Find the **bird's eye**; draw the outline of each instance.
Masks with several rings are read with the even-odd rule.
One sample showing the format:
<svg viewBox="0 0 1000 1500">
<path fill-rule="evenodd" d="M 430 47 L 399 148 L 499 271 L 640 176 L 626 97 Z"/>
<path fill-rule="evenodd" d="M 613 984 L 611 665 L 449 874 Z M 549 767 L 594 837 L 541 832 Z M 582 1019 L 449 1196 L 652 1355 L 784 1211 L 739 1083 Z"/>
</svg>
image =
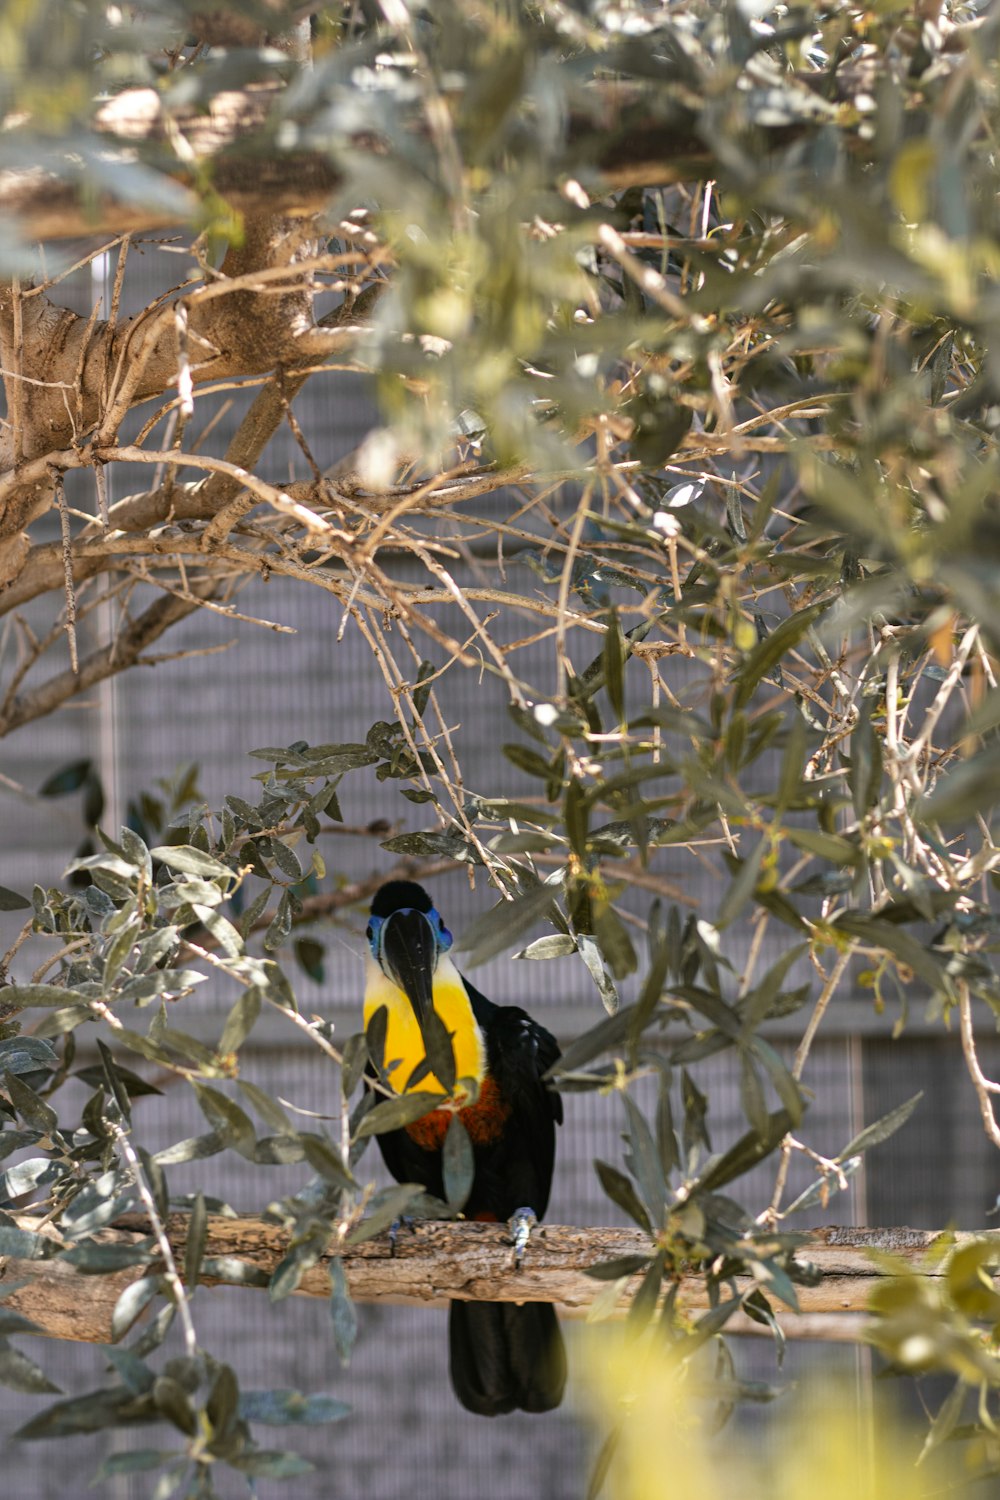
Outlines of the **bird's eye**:
<svg viewBox="0 0 1000 1500">
<path fill-rule="evenodd" d="M 366 928 L 366 937 L 369 942 L 371 942 L 373 935 L 373 928 L 371 923 L 369 923 Z"/>
</svg>

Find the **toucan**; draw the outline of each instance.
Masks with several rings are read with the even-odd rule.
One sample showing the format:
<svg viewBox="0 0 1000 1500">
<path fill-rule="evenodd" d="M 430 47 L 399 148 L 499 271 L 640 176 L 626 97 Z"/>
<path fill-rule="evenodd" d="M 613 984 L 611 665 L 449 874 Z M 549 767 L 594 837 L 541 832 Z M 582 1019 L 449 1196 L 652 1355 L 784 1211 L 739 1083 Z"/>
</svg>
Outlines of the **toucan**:
<svg viewBox="0 0 1000 1500">
<path fill-rule="evenodd" d="M 384 1161 L 396 1181 L 416 1183 L 443 1199 L 442 1147 L 455 1111 L 473 1144 L 474 1176 L 464 1212 L 467 1219 L 510 1222 L 518 1255 L 523 1251 L 530 1225 L 545 1213 L 553 1174 L 556 1123 L 562 1123 L 562 1100 L 544 1077 L 561 1055 L 554 1036 L 519 1007 L 495 1005 L 459 974 L 449 953 L 453 939 L 424 888 L 411 881 L 391 881 L 375 892 L 367 928 L 368 953 L 364 1016 L 369 1042 L 378 1033 L 379 1075 L 397 1095 L 416 1090 L 442 1094 L 441 1103 L 413 1123 L 377 1135 Z M 491 1416 L 512 1411 L 546 1412 L 560 1405 L 566 1378 L 565 1352 L 554 1307 L 545 1303 L 495 1303 L 452 1300 L 449 1312 L 450 1376 L 458 1400 L 471 1412 Z"/>
</svg>

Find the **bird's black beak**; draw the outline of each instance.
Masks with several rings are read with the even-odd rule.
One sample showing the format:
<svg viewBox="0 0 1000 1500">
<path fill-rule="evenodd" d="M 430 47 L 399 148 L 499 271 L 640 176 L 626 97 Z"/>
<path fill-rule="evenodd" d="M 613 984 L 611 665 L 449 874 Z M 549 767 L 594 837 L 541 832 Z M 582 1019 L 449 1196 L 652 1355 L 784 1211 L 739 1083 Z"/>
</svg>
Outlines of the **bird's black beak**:
<svg viewBox="0 0 1000 1500">
<path fill-rule="evenodd" d="M 433 1010 L 433 979 L 437 950 L 435 934 L 424 914 L 412 909 L 392 913 L 385 921 L 382 937 L 382 958 L 384 967 L 408 998 L 415 1011 L 422 1033 Z"/>
</svg>

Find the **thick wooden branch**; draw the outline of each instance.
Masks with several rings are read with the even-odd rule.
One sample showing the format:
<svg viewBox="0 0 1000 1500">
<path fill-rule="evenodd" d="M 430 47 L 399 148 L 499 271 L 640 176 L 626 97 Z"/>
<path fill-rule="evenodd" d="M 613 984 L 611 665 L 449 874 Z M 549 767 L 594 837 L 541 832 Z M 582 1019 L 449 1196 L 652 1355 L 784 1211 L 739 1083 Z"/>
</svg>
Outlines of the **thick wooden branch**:
<svg viewBox="0 0 1000 1500">
<path fill-rule="evenodd" d="M 648 1253 L 650 1240 L 639 1230 L 541 1225 L 534 1231 L 522 1268 L 515 1268 L 506 1226 L 477 1223 L 422 1223 L 400 1232 L 394 1255 L 385 1234 L 341 1251 L 352 1297 L 361 1302 L 441 1303 L 449 1299 L 505 1301 L 552 1301 L 564 1316 L 584 1316 L 607 1284 L 586 1274 L 588 1267 L 620 1256 Z M 817 1230 L 796 1257 L 817 1266 L 823 1276 L 816 1286 L 798 1286 L 799 1315 L 772 1299 L 782 1326 L 793 1336 L 842 1341 L 862 1338 L 869 1297 L 874 1287 L 897 1275 L 872 1253 L 892 1256 L 910 1271 L 932 1279 L 945 1274 L 947 1257 L 928 1258 L 926 1251 L 943 1236 L 929 1230 L 833 1228 Z M 3 1302 L 31 1318 L 50 1336 L 88 1342 L 110 1342 L 112 1309 L 125 1286 L 149 1272 L 148 1266 L 83 1277 L 63 1260 L 9 1260 L 0 1261 L 0 1289 L 22 1282 Z M 210 1217 L 201 1282 L 207 1285 L 261 1285 L 287 1253 L 286 1231 L 257 1219 Z M 143 1238 L 150 1228 L 144 1217 L 132 1214 L 102 1236 L 104 1242 L 126 1244 Z M 328 1257 L 304 1273 L 299 1294 L 329 1296 Z M 707 1306 L 703 1284 L 693 1275 L 682 1279 L 680 1303 L 694 1312 Z M 166 1228 L 175 1253 L 182 1264 L 188 1216 L 172 1214 Z M 995 1240 L 1000 1257 L 1000 1230 L 957 1236 L 958 1243 L 980 1238 Z M 760 1332 L 754 1323 L 736 1318 L 729 1325 L 734 1332 Z M 37 1231 L 39 1222 L 26 1215 L 18 1219 L 22 1228 Z M 629 1288 L 624 1289 L 621 1307 L 627 1306 Z"/>
</svg>

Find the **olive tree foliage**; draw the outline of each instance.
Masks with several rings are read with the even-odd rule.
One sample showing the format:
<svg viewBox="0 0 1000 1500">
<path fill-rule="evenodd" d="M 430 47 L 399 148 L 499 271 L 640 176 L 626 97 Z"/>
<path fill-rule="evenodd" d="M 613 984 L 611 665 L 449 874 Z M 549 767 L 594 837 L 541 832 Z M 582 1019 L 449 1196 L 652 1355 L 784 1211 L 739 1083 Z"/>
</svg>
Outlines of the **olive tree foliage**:
<svg viewBox="0 0 1000 1500">
<path fill-rule="evenodd" d="M 117 1308 L 108 1384 L 48 1407 L 22 1433 L 36 1438 L 158 1420 L 173 1437 L 109 1461 L 107 1472 L 164 1465 L 159 1494 L 210 1495 L 218 1463 L 254 1476 L 293 1477 L 302 1461 L 255 1438 L 253 1420 L 324 1421 L 343 1413 L 332 1400 L 250 1391 L 198 1340 L 196 1284 L 204 1274 L 246 1279 L 238 1266 L 202 1265 L 208 1201 L 195 1195 L 182 1265 L 164 1235 L 171 1165 L 229 1149 L 252 1163 L 310 1163 L 317 1181 L 267 1211 L 288 1230 L 288 1253 L 269 1284 L 279 1299 L 324 1255 L 331 1256 L 332 1328 L 346 1359 L 354 1323 L 338 1251 L 410 1209 L 455 1216 L 469 1188 L 469 1151 L 458 1126 L 449 1137 L 448 1203 L 420 1203 L 406 1186 L 372 1194 L 361 1147 L 428 1103 L 358 1090 L 365 1065 L 385 1069 L 377 1037 L 341 1039 L 298 1013 L 290 954 L 315 967 L 323 918 L 366 897 L 378 879 L 338 881 L 325 830 L 350 814 L 351 774 L 368 767 L 410 826 L 382 846 L 418 879 L 462 863 L 477 877 L 485 912 L 463 939 L 467 965 L 516 947 L 528 960 L 577 955 L 608 1014 L 566 1049 L 556 1085 L 615 1094 L 628 1145 L 622 1162 L 596 1164 L 605 1192 L 649 1234 L 648 1255 L 602 1266 L 609 1310 L 638 1271 L 632 1331 L 661 1326 L 684 1362 L 741 1310 L 767 1324 L 811 1274 L 790 1214 L 841 1189 L 862 1152 L 905 1121 L 906 1106 L 827 1159 L 810 1145 L 803 1081 L 813 1040 L 852 973 L 900 1026 L 913 1002 L 958 1027 L 987 1133 L 1000 1136 L 974 1033 L 997 1013 L 994 804 L 998 782 L 998 236 L 996 7 L 610 3 L 236 4 L 19 0 L 0 15 L 0 200 L 4 204 L 0 336 L 7 416 L 0 434 L 0 733 L 12 733 L 149 655 L 176 621 L 199 613 L 207 643 L 248 579 L 277 574 L 326 591 L 343 630 L 361 632 L 387 703 L 364 743 L 259 747 L 260 800 L 161 807 L 162 828 L 103 829 L 64 891 L 38 889 L 3 992 L 3 1201 L 0 1254 L 61 1259 L 91 1274 L 137 1268 Z M 944 1294 L 911 1277 L 884 1300 L 880 1338 L 898 1361 L 955 1373 L 930 1441 L 993 1423 L 1000 1370 L 987 1330 L 1000 1320 L 981 1247 L 958 1254 Z M 240 1049 L 263 1007 L 275 1008 L 340 1070 L 340 1120 L 308 1127 L 240 1073 Z M 324 474 L 291 403 L 336 368 L 376 387 L 382 421 L 347 461 Z M 498 678 L 510 708 L 497 786 L 471 785 L 438 692 L 441 678 Z M 185 1080 L 200 1128 L 156 1156 L 142 1146 L 143 1063 Z M 60 282 L 79 257 L 31 242 L 72 233 L 115 264 L 106 318 L 63 306 Z M 130 320 L 119 308 L 143 234 L 188 246 L 173 289 Z M 700 1064 L 726 1050 L 738 1061 L 746 1133 L 715 1145 Z M 214 1046 L 187 1034 L 184 1001 L 206 977 L 232 991 L 232 1012 Z M 50 1387 L 11 1335 L 25 1320 L 0 1310 L 0 1378 L 23 1390 Z M 253 395 L 224 450 L 200 416 L 205 398 L 238 386 Z M 257 475 L 269 439 L 287 423 L 301 451 L 300 477 L 281 487 Z M 93 1092 L 79 1120 L 59 1111 L 78 1045 Z M 769 1157 L 775 1166 L 769 1201 L 738 1205 L 732 1184 Z M 677 1311 L 680 1273 L 705 1277 L 713 1306 L 694 1322 Z M 145 1213 L 149 1235 L 125 1248 L 98 1237 L 129 1208 Z M 769 1018 L 803 1017 L 791 1066 L 766 1039 Z M 798 1153 L 816 1166 L 815 1186 L 787 1202 L 788 1163 Z M 636 1105 L 634 1081 L 658 1079 L 654 1117 Z M 69 472 L 81 471 L 90 511 L 65 498 Z M 22 610 L 49 601 L 49 630 L 28 629 Z M 693 910 L 685 869 L 713 875 Z M 94 637 L 105 600 L 115 601 L 113 638 Z M 771 968 L 760 957 L 776 931 L 786 946 Z M 182 1352 L 157 1352 L 173 1322 Z"/>
</svg>

